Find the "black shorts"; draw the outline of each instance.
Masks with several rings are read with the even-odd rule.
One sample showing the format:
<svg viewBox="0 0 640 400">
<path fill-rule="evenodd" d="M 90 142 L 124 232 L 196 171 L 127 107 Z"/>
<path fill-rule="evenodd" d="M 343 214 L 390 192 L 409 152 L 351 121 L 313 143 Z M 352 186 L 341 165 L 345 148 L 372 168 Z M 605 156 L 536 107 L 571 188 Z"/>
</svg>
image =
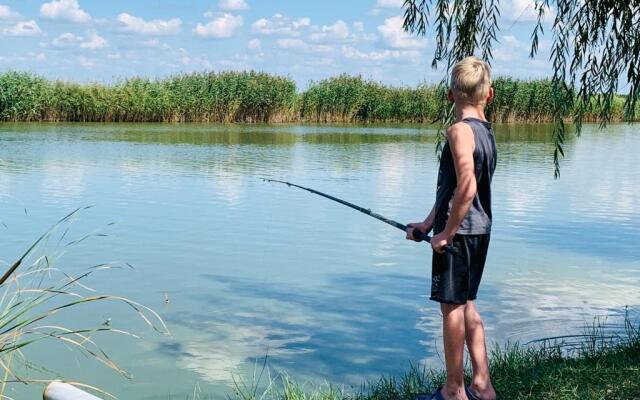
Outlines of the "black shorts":
<svg viewBox="0 0 640 400">
<path fill-rule="evenodd" d="M 478 290 L 485 264 L 490 238 L 490 234 L 482 234 L 478 235 L 456 235 L 453 240 L 453 246 L 457 247 L 459 251 L 457 255 L 452 255 L 448 253 L 433 253 L 432 266 L 432 282 L 430 299 L 441 303 L 454 304 L 464 304 L 468 301 L 476 299 Z"/>
</svg>

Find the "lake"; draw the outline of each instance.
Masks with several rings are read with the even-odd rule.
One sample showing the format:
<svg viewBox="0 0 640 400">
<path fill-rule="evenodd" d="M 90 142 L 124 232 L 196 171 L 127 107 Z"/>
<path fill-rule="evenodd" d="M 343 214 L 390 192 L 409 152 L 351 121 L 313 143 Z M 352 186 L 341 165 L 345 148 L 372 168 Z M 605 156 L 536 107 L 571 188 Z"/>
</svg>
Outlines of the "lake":
<svg viewBox="0 0 640 400">
<path fill-rule="evenodd" d="M 203 398 L 221 398 L 230 392 L 234 380 L 250 380 L 266 356 L 271 375 L 287 374 L 302 382 L 329 382 L 357 389 L 363 381 L 385 375 L 400 375 L 412 364 L 442 367 L 440 314 L 437 304 L 428 300 L 431 248 L 405 240 L 402 232 L 345 207 L 300 190 L 263 182 L 261 178 L 283 179 L 332 194 L 404 223 L 422 220 L 434 201 L 437 163 L 433 129 L 419 126 L 289 126 L 74 124 L 0 124 L 0 191 L 2 198 L 0 258 L 10 264 L 50 225 L 77 207 L 94 206 L 79 215 L 68 234 L 69 240 L 93 231 L 104 234 L 61 249 L 52 244 L 39 250 L 41 256 L 52 254 L 57 266 L 73 276 L 101 262 L 122 261 L 135 267 L 104 271 L 86 282 L 100 292 L 126 296 L 157 310 L 168 324 L 172 336 L 161 336 L 145 326 L 131 309 L 116 303 L 81 307 L 56 319 L 67 327 L 95 327 L 109 320 L 111 327 L 130 330 L 142 336 L 141 341 L 124 335 L 97 334 L 93 336 L 118 364 L 132 375 L 129 380 L 91 359 L 52 342 L 27 347 L 26 355 L 53 372 L 25 371 L 29 378 L 55 375 L 97 386 L 125 399 L 183 399 L 200 390 Z M 542 337 L 577 333 L 597 315 L 615 321 L 640 303 L 640 182 L 638 125 L 615 124 L 600 132 L 594 124 L 585 126 L 582 137 L 568 140 L 561 179 L 554 180 L 549 125 L 496 125 L 499 159 L 494 181 L 494 227 L 487 265 L 477 301 L 491 342 L 528 341 Z M 15 397 L 34 396 L 42 388 L 25 389 L 20 385 L 5 394 Z"/>
</svg>

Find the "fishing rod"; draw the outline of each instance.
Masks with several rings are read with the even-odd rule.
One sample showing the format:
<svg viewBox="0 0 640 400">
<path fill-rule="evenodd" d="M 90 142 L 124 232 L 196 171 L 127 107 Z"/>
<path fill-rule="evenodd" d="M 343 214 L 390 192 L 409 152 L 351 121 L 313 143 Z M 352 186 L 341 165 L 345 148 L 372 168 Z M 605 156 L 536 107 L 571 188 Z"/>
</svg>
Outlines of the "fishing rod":
<svg viewBox="0 0 640 400">
<path fill-rule="evenodd" d="M 284 181 L 264 178 L 261 179 L 266 182 L 271 182 L 284 184 L 290 187 L 295 187 L 329 199 L 354 209 L 379 220 L 399 229 L 406 232 L 408 228 L 407 226 L 396 221 L 387 218 L 370 210 L 365 208 L 316 190 Z M 431 237 L 417 229 L 415 227 L 412 233 L 414 238 L 419 239 L 419 241 L 431 242 Z M 447 245 L 443 247 L 447 253 L 454 254 L 458 254 L 458 249 L 451 245 Z"/>
</svg>

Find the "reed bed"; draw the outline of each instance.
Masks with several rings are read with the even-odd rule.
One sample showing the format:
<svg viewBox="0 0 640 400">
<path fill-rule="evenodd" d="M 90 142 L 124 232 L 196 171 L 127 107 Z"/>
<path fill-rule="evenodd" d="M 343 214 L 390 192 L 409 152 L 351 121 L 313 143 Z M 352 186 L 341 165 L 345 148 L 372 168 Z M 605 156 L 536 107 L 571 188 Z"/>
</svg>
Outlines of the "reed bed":
<svg viewBox="0 0 640 400">
<path fill-rule="evenodd" d="M 256 72 L 197 73 L 186 75 L 175 75 L 163 79 L 133 78 L 107 85 L 94 83 L 86 84 L 47 80 L 31 73 L 7 72 L 0 75 L 0 120 L 8 121 L 97 122 L 283 122 L 292 119 L 297 96 L 295 83 L 289 79 Z"/>
<path fill-rule="evenodd" d="M 0 121 L 101 122 L 193 122 L 216 123 L 269 123 L 292 122 L 335 123 L 382 123 L 386 122 L 431 123 L 438 119 L 440 89 L 436 85 L 425 83 L 414 86 L 390 86 L 358 76 L 342 75 L 311 83 L 305 91 L 298 92 L 295 82 L 289 78 L 254 71 L 238 72 L 208 72 L 172 75 L 162 79 L 134 78 L 119 81 L 109 84 L 54 81 L 30 73 L 11 71 L 0 73 Z M 552 86 L 550 80 L 520 80 L 508 77 L 499 77 L 494 80 L 495 100 L 487 109 L 488 117 L 495 122 L 550 122 L 553 118 Z M 623 121 L 623 95 L 615 97 L 612 113 L 612 121 Z M 586 116 L 585 121 L 596 121 L 598 114 L 598 103 L 594 102 L 595 106 Z"/>
<path fill-rule="evenodd" d="M 307 90 L 301 95 L 300 114 L 301 121 L 330 123 L 369 122 L 413 122 L 420 123 L 433 121 L 437 115 L 437 89 L 434 85 L 421 84 L 415 88 L 405 87 L 393 87 L 371 80 L 366 80 L 359 76 L 342 75 L 317 82 L 312 82 Z"/>
</svg>

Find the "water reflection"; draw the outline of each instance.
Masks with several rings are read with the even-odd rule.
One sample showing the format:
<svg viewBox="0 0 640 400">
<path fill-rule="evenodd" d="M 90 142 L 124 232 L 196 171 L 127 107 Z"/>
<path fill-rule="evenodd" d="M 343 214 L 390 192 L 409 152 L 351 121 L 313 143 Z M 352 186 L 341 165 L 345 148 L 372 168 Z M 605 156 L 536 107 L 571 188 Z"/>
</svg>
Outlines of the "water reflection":
<svg viewBox="0 0 640 400">
<path fill-rule="evenodd" d="M 231 372 L 237 372 L 246 361 L 269 355 L 271 368 L 291 370 L 298 376 L 310 379 L 328 379 L 333 381 L 351 376 L 355 380 L 342 382 L 356 385 L 361 383 L 363 375 L 372 377 L 382 373 L 391 374 L 405 367 L 418 354 L 433 354 L 431 350 L 420 345 L 430 334 L 413 328 L 420 317 L 420 307 L 427 280 L 396 274 L 383 275 L 359 273 L 333 276 L 320 287 L 311 289 L 211 274 L 202 275 L 217 289 L 205 295 L 192 295 L 200 305 L 199 312 L 172 314 L 167 317 L 175 326 L 187 326 L 200 332 L 196 337 L 190 337 L 179 345 L 181 364 L 196 371 L 208 380 L 231 380 Z M 160 349 L 172 349 L 174 344 Z M 215 312 L 226 308 L 229 312 Z"/>
<path fill-rule="evenodd" d="M 440 366 L 442 350 L 440 328 L 441 314 L 437 305 L 427 300 L 427 277 L 396 274 L 359 273 L 334 275 L 318 289 L 309 289 L 248 279 L 209 274 L 203 275 L 217 289 L 205 296 L 191 295 L 199 305 L 197 312 L 168 315 L 169 321 L 176 326 L 187 326 L 199 333 L 184 341 L 160 345 L 160 350 L 180 359 L 179 364 L 196 372 L 205 380 L 230 382 L 246 363 L 268 355 L 270 367 L 276 371 L 289 371 L 302 378 L 358 386 L 365 377 L 374 378 L 382 374 L 395 374 L 418 360 L 428 366 Z M 631 299 L 638 300 L 636 287 L 640 282 L 640 272 L 629 278 L 607 279 L 607 284 L 584 280 L 556 281 L 549 273 L 530 271 L 500 282 L 484 284 L 478 305 L 484 317 L 489 337 L 494 341 L 515 340 L 525 342 L 551 334 L 574 334 L 595 315 L 609 316 L 609 322 L 620 321 L 624 311 L 620 306 Z M 223 308 L 229 312 L 215 312 Z"/>
<path fill-rule="evenodd" d="M 302 126 L 31 124 L 4 124 L 0 126 L 0 186 L 4 213 L 0 219 L 8 222 L 0 251 L 7 260 L 44 227 L 76 207 L 95 203 L 96 220 L 121 220 L 110 244 L 82 243 L 65 265 L 77 266 L 109 258 L 136 264 L 136 279 L 115 276 L 102 284 L 162 310 L 173 331 L 175 339 L 149 338 L 133 352 L 117 344 L 120 360 L 131 365 L 137 380 L 128 385 L 104 378 L 99 370 L 77 368 L 73 379 L 109 384 L 109 390 L 125 398 L 153 398 L 178 391 L 182 399 L 193 390 L 194 382 L 211 383 L 207 393 L 225 393 L 233 373 L 247 373 L 255 359 L 268 354 L 271 367 L 305 379 L 324 379 L 358 386 L 364 378 L 402 373 L 412 361 L 440 367 L 440 316 L 437 306 L 426 299 L 429 282 L 429 254 L 426 247 L 404 241 L 400 231 L 304 192 L 263 183 L 261 177 L 283 178 L 331 193 L 404 222 L 423 217 L 433 202 L 436 175 L 435 128 L 420 126 Z M 579 141 L 568 140 L 561 180 L 554 180 L 549 126 L 496 126 L 500 161 L 495 177 L 495 226 L 486 274 L 481 288 L 479 306 L 485 316 L 490 339 L 526 341 L 548 335 L 576 333 L 595 314 L 619 315 L 624 306 L 640 304 L 640 191 L 634 156 L 640 143 L 632 125 L 613 125 L 605 134 L 588 125 Z M 128 321 L 126 315 L 113 311 L 113 321 Z M 172 299 L 167 306 L 162 301 L 165 290 Z M 82 223 L 95 228 L 90 217 Z"/>
</svg>

